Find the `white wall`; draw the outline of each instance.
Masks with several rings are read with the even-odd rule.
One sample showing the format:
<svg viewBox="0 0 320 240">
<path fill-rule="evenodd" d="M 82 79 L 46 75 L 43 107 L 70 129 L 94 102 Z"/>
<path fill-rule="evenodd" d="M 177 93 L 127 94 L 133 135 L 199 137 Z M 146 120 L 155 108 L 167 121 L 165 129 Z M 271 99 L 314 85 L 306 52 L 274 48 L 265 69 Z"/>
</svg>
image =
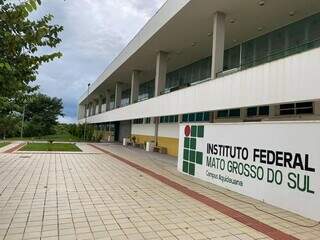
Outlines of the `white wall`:
<svg viewBox="0 0 320 240">
<path fill-rule="evenodd" d="M 280 122 L 217 124 L 192 124 L 204 126 L 204 138 L 196 138 L 196 151 L 203 152 L 203 163 L 195 165 L 195 177 L 268 203 L 287 210 L 295 212 L 309 218 L 319 221 L 320 217 L 319 205 L 320 199 L 320 176 L 319 172 L 320 166 L 320 150 L 319 146 L 320 130 L 320 121 L 315 121 L 311 122 Z M 230 154 L 223 154 L 207 152 L 207 144 L 218 144 L 236 147 L 248 148 L 248 158 L 246 159 L 236 157 L 232 158 Z M 252 175 L 241 174 L 240 168 L 231 167 L 239 164 L 247 164 L 254 167 L 250 171 L 255 172 L 254 168 L 258 168 L 262 169 L 262 178 L 258 179 Z M 183 156 L 184 148 L 184 128 L 187 124 L 181 124 L 180 133 L 178 166 L 178 170 L 182 171 Z M 278 153 L 289 152 L 293 157 L 297 153 L 301 154 L 301 162 L 304 165 L 293 165 L 294 159 L 288 165 L 284 165 L 283 155 Z M 279 156 L 279 160 L 272 163 L 272 156 L 266 160 L 267 153 L 263 158 L 254 157 L 255 149 L 271 150 Z M 207 166 L 207 157 L 215 160 L 216 165 L 212 166 Z M 271 180 L 272 172 L 277 171 L 278 182 L 267 180 Z M 300 190 L 292 183 L 296 183 L 299 175 L 299 182 Z M 233 181 L 226 181 L 221 181 L 227 177 Z M 304 157 L 308 154 L 308 165 Z M 307 170 L 306 166 L 315 170 Z M 303 186 L 309 186 L 307 191 Z M 238 185 L 235 181 L 243 183 Z M 258 153 L 258 156 L 263 156 L 263 154 Z M 216 162 L 219 158 L 219 164 Z M 269 160 L 269 164 L 265 163 Z M 225 165 L 221 163 L 225 161 Z"/>
<path fill-rule="evenodd" d="M 155 125 L 153 124 L 132 124 L 132 133 L 133 135 L 137 135 L 154 136 L 155 134 Z"/>
<path fill-rule="evenodd" d="M 268 105 L 288 102 L 320 99 L 320 83 L 319 78 L 320 60 L 320 47 L 309 51 L 298 54 L 269 63 L 252 68 L 230 75 L 213 80 L 194 86 L 134 104 L 98 115 L 89 118 L 88 121 L 94 123 L 123 120 L 147 117 L 161 116 L 206 111 L 244 107 L 251 106 Z"/>
<path fill-rule="evenodd" d="M 175 138 L 179 138 L 179 124 L 177 123 L 169 123 L 167 124 L 159 124 L 158 132 L 158 136 L 161 137 Z"/>
</svg>

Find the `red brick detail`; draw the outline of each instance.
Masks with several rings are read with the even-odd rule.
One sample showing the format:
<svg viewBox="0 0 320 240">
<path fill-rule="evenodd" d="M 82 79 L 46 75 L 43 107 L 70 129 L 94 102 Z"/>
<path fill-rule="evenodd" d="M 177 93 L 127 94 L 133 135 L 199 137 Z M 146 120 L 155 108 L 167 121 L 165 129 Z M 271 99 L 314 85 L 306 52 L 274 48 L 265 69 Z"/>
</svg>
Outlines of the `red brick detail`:
<svg viewBox="0 0 320 240">
<path fill-rule="evenodd" d="M 20 144 L 19 144 L 16 146 L 9 149 L 4 152 L 5 153 L 12 153 L 18 150 L 24 146 L 25 144 L 26 143 L 22 143 Z"/>
<path fill-rule="evenodd" d="M 146 174 L 173 188 L 178 191 L 183 193 L 196 200 L 224 214 L 251 228 L 276 240 L 300 240 L 295 237 L 285 233 L 273 227 L 261 222 L 260 221 L 238 211 L 227 206 L 204 195 L 194 191 L 178 183 L 173 181 L 166 177 L 156 173 L 146 168 L 139 165 L 108 151 L 96 146 L 92 144 L 88 144 L 91 146 L 134 168 L 141 171 Z"/>
</svg>

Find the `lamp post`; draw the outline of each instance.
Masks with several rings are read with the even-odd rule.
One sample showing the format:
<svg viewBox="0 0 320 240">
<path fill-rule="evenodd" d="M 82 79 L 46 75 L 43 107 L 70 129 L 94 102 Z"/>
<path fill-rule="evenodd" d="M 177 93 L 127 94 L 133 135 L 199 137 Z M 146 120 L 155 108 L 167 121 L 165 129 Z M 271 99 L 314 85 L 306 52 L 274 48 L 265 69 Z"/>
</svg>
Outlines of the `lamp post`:
<svg viewBox="0 0 320 240">
<path fill-rule="evenodd" d="M 23 109 L 22 117 L 21 126 L 21 130 L 20 135 L 21 141 L 23 137 L 24 125 L 25 113 L 26 105 L 24 102 Z"/>
<path fill-rule="evenodd" d="M 87 112 L 88 112 L 86 108 L 85 116 L 85 120 L 84 133 L 84 141 L 86 141 L 86 134 L 87 120 Z M 92 84 L 88 83 L 87 94 L 87 100 L 86 104 L 88 107 L 89 99 L 88 100 L 89 95 L 90 85 Z"/>
</svg>

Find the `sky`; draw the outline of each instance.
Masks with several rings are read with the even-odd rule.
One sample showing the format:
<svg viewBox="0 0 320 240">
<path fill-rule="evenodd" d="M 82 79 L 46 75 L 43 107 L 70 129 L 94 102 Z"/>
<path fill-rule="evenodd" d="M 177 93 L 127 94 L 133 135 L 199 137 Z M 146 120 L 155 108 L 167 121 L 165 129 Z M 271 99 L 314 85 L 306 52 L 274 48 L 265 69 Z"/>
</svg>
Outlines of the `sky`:
<svg viewBox="0 0 320 240">
<path fill-rule="evenodd" d="M 54 24 L 58 24 L 64 27 L 64 32 L 60 35 L 62 42 L 57 49 L 63 53 L 63 57 L 53 62 L 47 63 L 40 68 L 36 83 L 40 86 L 40 91 L 53 97 L 63 98 L 65 116 L 60 118 L 59 122 L 68 123 L 76 122 L 77 104 L 79 98 L 86 90 L 88 83 L 93 83 L 104 70 L 144 25 L 156 12 L 160 7 L 164 4 L 165 0 L 63 0 L 44 0 L 37 12 L 33 13 L 32 18 L 37 18 L 49 13 L 54 15 Z"/>
</svg>

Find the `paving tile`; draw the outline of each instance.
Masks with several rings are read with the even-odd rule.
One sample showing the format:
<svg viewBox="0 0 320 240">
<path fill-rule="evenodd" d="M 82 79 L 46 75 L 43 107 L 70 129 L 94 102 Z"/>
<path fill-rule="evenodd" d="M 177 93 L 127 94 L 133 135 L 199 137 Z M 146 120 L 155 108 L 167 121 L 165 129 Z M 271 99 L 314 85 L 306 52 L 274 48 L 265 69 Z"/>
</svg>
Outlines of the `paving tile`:
<svg viewBox="0 0 320 240">
<path fill-rule="evenodd" d="M 269 239 L 268 237 L 201 203 L 137 170 L 82 143 L 82 149 L 87 149 L 88 153 L 84 154 L 27 154 L 28 158 L 20 158 L 20 154 L 6 154 L 0 153 L 0 216 L 0 239 L 57 239 L 61 240 L 76 239 L 175 239 L 219 239 L 232 240 Z M 172 160 L 164 155 L 156 155 L 117 146 L 106 146 L 110 150 L 117 151 L 136 162 L 206 195 L 222 201 L 235 208 L 241 208 L 249 214 L 278 227 L 302 239 L 320 239 L 320 228 L 309 229 L 295 226 L 266 214 L 262 214 L 246 204 L 241 204 L 209 190 L 212 186 L 197 180 L 186 179 L 177 172 L 175 164 Z M 265 210 L 287 217 L 293 220 L 297 219 L 304 224 L 312 224 L 312 221 L 293 215 L 285 211 L 233 193 L 233 197 L 238 197 L 255 203 Z M 224 190 L 217 187 L 220 192 Z M 201 187 L 202 183 L 206 188 Z"/>
</svg>

